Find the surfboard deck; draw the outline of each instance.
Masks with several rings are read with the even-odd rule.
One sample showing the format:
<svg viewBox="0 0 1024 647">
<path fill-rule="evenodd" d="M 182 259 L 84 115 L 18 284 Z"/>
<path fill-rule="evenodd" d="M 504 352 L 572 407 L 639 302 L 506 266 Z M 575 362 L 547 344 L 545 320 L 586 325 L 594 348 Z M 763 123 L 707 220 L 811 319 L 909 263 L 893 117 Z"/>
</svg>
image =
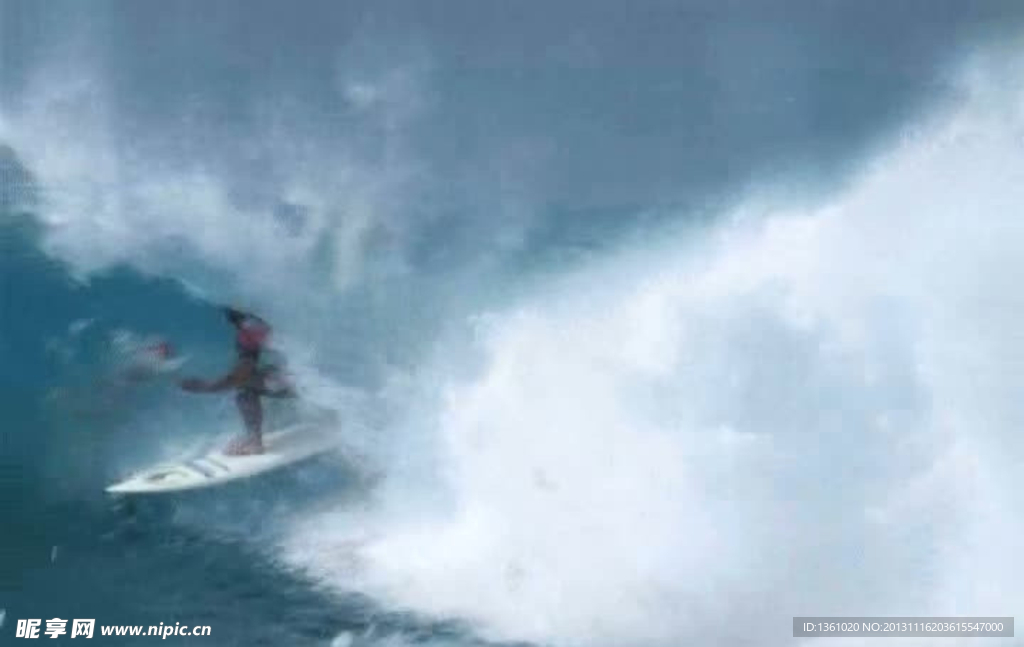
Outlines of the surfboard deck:
<svg viewBox="0 0 1024 647">
<path fill-rule="evenodd" d="M 105 492 L 117 494 L 144 494 L 174 492 L 213 487 L 237 480 L 251 477 L 290 465 L 339 448 L 340 438 L 336 430 L 328 427 L 311 425 L 297 425 L 277 431 L 265 433 L 263 437 L 265 450 L 263 454 L 238 456 L 225 454 L 222 448 L 194 459 L 173 463 L 164 463 L 141 471 L 120 482 L 108 486 Z"/>
</svg>

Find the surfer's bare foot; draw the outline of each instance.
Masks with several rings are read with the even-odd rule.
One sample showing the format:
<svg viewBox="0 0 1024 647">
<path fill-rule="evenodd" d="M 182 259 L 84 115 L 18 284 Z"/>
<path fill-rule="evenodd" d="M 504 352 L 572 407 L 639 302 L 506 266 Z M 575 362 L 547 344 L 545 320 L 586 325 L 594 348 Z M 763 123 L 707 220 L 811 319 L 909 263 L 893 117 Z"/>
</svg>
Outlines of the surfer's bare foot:
<svg viewBox="0 0 1024 647">
<path fill-rule="evenodd" d="M 261 454 L 265 451 L 261 440 L 247 437 L 232 441 L 225 450 L 224 454 L 231 455 L 248 455 Z"/>
</svg>

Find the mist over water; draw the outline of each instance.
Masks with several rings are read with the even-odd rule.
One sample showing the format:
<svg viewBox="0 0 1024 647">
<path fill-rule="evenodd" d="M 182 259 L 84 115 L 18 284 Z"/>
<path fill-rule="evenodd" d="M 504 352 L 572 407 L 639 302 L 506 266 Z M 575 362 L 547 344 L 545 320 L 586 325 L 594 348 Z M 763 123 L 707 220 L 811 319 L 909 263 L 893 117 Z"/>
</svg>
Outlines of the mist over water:
<svg viewBox="0 0 1024 647">
<path fill-rule="evenodd" d="M 452 492 L 449 510 L 437 517 L 405 519 L 412 488 L 397 495 L 395 516 L 315 515 L 297 527 L 286 554 L 338 588 L 355 587 L 406 606 L 473 620 L 488 637 L 568 644 L 732 644 L 759 632 L 758 644 L 780 644 L 792 638 L 762 634 L 794 613 L 959 615 L 1011 612 L 1020 599 L 1019 573 L 1005 539 L 1017 533 L 1014 463 L 1021 447 L 1013 424 L 1023 413 L 1011 385 L 1024 364 L 1015 330 L 1024 311 L 1012 283 L 1024 231 L 1014 214 L 1021 197 L 1018 97 L 1002 88 L 1006 59 L 980 56 L 969 64 L 960 101 L 920 121 L 852 176 L 845 189 L 814 206 L 789 206 L 766 192 L 752 194 L 708 229 L 650 249 L 627 248 L 552 280 L 548 286 L 480 319 L 461 351 L 445 351 L 430 414 L 407 423 L 436 430 L 440 481 Z M 372 536 L 353 553 L 348 543 L 366 524 Z"/>
<path fill-rule="evenodd" d="M 228 353 L 203 310 L 226 301 L 254 309 L 272 321 L 309 406 L 337 411 L 351 456 L 381 480 L 368 490 L 318 488 L 321 498 L 272 501 L 270 524 L 256 502 L 177 503 L 172 521 L 152 532 L 242 542 L 255 557 L 224 572 L 234 581 L 274 582 L 261 559 L 293 577 L 261 605 L 326 610 L 306 626 L 280 621 L 282 644 L 300 635 L 311 644 L 471 643 L 482 640 L 573 646 L 787 644 L 793 615 L 1010 615 L 1024 600 L 1012 541 L 1018 534 L 1019 397 L 1024 302 L 1015 290 L 1024 226 L 1016 216 L 1024 195 L 1019 51 L 1002 39 L 1015 23 L 1009 8 L 992 3 L 972 13 L 934 7 L 931 21 L 917 20 L 911 4 L 891 15 L 851 6 L 790 8 L 791 21 L 736 7 L 651 5 L 648 16 L 603 4 L 545 10 L 454 5 L 442 15 L 403 5 L 277 8 L 222 3 L 205 22 L 183 8 L 108 5 L 93 14 L 4 6 L 2 227 L 27 216 L 39 229 L 19 241 L 56 260 L 68 303 L 39 336 L 39 348 L 131 319 L 134 333 L 170 335 L 191 355 L 193 370 L 214 372 Z M 46 477 L 73 472 L 74 485 L 41 490 L 63 504 L 128 467 L 205 439 L 202 429 L 234 424 L 231 409 L 154 390 L 123 417 L 91 423 L 89 463 L 74 467 L 69 413 L 49 411 Z M 158 318 L 141 294 L 163 279 Z M 10 420 L 11 434 L 30 433 L 27 418 Z M 388 618 L 377 630 L 361 604 Z"/>
</svg>

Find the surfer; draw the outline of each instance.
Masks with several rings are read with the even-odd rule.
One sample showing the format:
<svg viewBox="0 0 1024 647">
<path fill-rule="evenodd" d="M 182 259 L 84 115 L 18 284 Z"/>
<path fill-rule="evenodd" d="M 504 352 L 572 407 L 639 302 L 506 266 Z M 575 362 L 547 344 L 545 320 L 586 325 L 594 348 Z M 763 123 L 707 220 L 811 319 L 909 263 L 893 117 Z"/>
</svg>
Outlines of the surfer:
<svg viewBox="0 0 1024 647">
<path fill-rule="evenodd" d="M 200 393 L 214 393 L 234 389 L 236 393 L 236 402 L 247 431 L 246 436 L 231 443 L 224 453 L 239 455 L 263 453 L 262 432 L 263 411 L 261 397 L 295 397 L 295 391 L 282 378 L 277 366 L 260 364 L 261 356 L 268 346 L 271 329 L 267 323 L 258 317 L 231 307 L 225 307 L 223 311 L 227 320 L 235 329 L 235 346 L 237 357 L 233 368 L 219 380 L 209 381 L 196 378 L 185 378 L 180 383 L 180 387 L 187 392 Z"/>
</svg>

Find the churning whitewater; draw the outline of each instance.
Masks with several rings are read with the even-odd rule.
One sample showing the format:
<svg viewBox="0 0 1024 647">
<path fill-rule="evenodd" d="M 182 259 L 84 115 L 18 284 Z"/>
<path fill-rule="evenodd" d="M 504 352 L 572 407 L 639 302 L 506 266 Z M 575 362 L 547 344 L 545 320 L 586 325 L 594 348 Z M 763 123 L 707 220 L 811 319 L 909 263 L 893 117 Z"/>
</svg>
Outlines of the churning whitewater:
<svg viewBox="0 0 1024 647">
<path fill-rule="evenodd" d="M 205 22 L 184 9 L 112 3 L 90 16 L 67 4 L 47 10 L 1 1 L 7 45 L 0 110 L 0 292 L 0 375 L 10 388 L 3 422 L 12 507 L 8 553 L 38 571 L 3 564 L 15 585 L 0 595 L 7 619 L 92 613 L 108 624 L 203 620 L 219 645 L 532 645 L 579 647 L 791 644 L 792 616 L 1007 616 L 1024 602 L 1024 572 L 1015 554 L 1020 495 L 1024 300 L 1016 286 L 1024 243 L 1024 97 L 1017 87 L 1024 56 L 1004 39 L 1019 17 L 988 8 L 973 20 L 1003 29 L 961 29 L 971 16 L 949 14 L 918 30 L 914 47 L 887 31 L 837 36 L 838 24 L 886 24 L 865 9 L 808 9 L 781 26 L 752 10 L 706 8 L 636 17 L 621 8 L 524 10 L 524 18 L 462 5 L 444 18 L 396 4 L 392 9 L 308 7 L 294 14 L 228 2 Z M 212 375 L 227 366 L 231 347 L 216 310 L 223 303 L 243 304 L 270 321 L 302 400 L 269 411 L 271 425 L 326 411 L 336 415 L 344 452 L 237 488 L 134 504 L 107 499 L 102 487 L 130 471 L 205 445 L 240 426 L 230 400 L 190 400 L 164 375 L 141 386 L 114 381 L 128 340 L 172 340 L 188 371 Z M 159 14 L 163 27 L 146 48 L 140 30 Z M 677 60 L 689 83 L 672 82 Z"/>
<path fill-rule="evenodd" d="M 408 433 L 437 434 L 437 483 L 428 489 L 412 481 L 368 514 L 344 509 L 303 518 L 284 545 L 284 554 L 335 588 L 364 590 L 395 605 L 472 620 L 490 638 L 561 644 L 729 644 L 770 627 L 785 608 L 840 615 L 853 606 L 865 615 L 1010 613 L 1022 597 L 1007 538 L 1017 535 L 1015 461 L 1020 445 L 1013 422 L 1024 414 L 1011 384 L 1024 363 L 1018 340 L 1024 305 L 1013 286 L 1024 227 L 1014 215 L 1024 198 L 1019 132 L 1024 123 L 1013 106 L 1021 98 L 999 86 L 1004 65 L 987 58 L 974 62 L 960 102 L 919 124 L 866 163 L 843 190 L 810 207 L 781 203 L 767 192 L 751 196 L 706 230 L 665 237 L 659 246 L 631 247 L 565 274 L 506 307 L 481 314 L 461 349 L 446 349 L 427 375 L 427 403 L 406 422 Z M 409 515 L 410 499 L 435 497 L 439 488 L 449 493 L 448 506 L 440 513 Z"/>
</svg>

